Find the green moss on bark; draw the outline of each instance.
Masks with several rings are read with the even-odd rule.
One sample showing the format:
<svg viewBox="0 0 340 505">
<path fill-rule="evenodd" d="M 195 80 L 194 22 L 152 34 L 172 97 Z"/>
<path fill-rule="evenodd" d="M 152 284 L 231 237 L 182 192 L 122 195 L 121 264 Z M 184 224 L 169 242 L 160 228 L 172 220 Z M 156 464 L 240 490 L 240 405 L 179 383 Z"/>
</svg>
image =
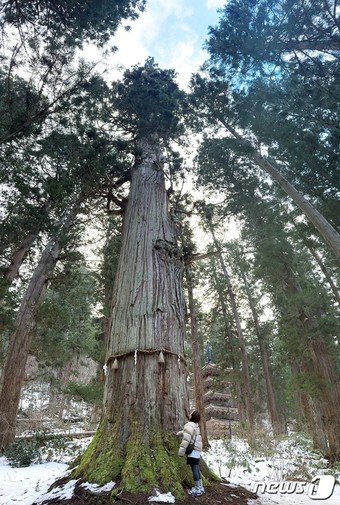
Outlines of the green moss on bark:
<svg viewBox="0 0 340 505">
<path fill-rule="evenodd" d="M 78 466 L 72 472 L 72 478 L 77 478 L 81 477 L 91 482 L 97 483 L 102 485 L 119 477 L 122 468 L 124 463 L 115 437 L 110 433 L 106 433 L 111 431 L 108 422 L 102 422 L 97 431 L 90 445 L 82 457 Z"/>
<path fill-rule="evenodd" d="M 129 439 L 127 446 L 125 463 L 121 475 L 121 480 L 120 487 L 132 492 L 140 491 L 147 492 L 156 487 L 164 491 L 170 491 L 178 498 L 183 498 L 185 495 L 182 484 L 190 482 L 190 470 L 185 463 L 185 460 L 177 456 L 179 442 L 175 436 L 171 436 L 157 432 L 152 434 L 143 444 L 138 435 Z"/>
<path fill-rule="evenodd" d="M 137 422 L 132 426 L 131 432 L 124 451 L 119 447 L 118 434 L 114 432 L 113 426 L 104 421 L 100 426 L 94 438 L 77 467 L 72 472 L 72 478 L 83 478 L 90 482 L 104 484 L 110 481 L 116 481 L 117 485 L 113 491 L 112 496 L 116 495 L 122 490 L 133 492 L 151 492 L 155 487 L 164 492 L 171 491 L 177 499 L 183 499 L 186 495 L 184 488 L 193 484 L 192 471 L 186 463 L 186 457 L 178 457 L 179 440 L 175 435 L 158 431 L 150 433 L 146 438 Z M 206 464 L 202 461 L 201 465 L 203 478 L 206 486 L 212 481 L 220 480 L 208 469 Z"/>
</svg>

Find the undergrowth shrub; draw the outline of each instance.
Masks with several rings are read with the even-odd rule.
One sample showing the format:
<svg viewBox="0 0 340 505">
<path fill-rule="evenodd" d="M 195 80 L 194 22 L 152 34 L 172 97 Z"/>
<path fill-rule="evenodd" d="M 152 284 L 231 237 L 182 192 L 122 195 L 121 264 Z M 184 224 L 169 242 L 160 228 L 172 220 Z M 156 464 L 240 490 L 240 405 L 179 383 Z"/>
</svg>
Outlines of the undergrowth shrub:
<svg viewBox="0 0 340 505">
<path fill-rule="evenodd" d="M 23 438 L 15 440 L 5 452 L 4 454 L 12 467 L 25 467 L 29 466 L 33 463 L 39 463 L 43 461 L 51 461 L 65 453 L 68 448 L 71 438 L 60 435 L 61 436 L 54 436 L 53 438 L 43 431 L 44 432 L 38 432 L 31 438 Z"/>
<path fill-rule="evenodd" d="M 22 439 L 14 441 L 5 452 L 4 454 L 12 467 L 24 467 L 29 466 L 33 462 L 38 462 L 40 459 L 39 444 L 35 438 L 28 440 Z"/>
</svg>

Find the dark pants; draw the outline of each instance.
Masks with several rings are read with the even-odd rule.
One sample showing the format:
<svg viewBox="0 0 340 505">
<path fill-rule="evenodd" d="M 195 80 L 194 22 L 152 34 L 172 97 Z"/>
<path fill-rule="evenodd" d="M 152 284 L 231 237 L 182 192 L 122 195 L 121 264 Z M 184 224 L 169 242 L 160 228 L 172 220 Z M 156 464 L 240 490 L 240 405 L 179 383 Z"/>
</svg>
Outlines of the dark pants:
<svg viewBox="0 0 340 505">
<path fill-rule="evenodd" d="M 199 466 L 199 458 L 192 458 L 188 457 L 187 460 L 187 464 L 189 464 L 190 465 L 192 470 L 193 476 L 195 482 L 199 481 L 201 478 L 201 476 Z"/>
</svg>

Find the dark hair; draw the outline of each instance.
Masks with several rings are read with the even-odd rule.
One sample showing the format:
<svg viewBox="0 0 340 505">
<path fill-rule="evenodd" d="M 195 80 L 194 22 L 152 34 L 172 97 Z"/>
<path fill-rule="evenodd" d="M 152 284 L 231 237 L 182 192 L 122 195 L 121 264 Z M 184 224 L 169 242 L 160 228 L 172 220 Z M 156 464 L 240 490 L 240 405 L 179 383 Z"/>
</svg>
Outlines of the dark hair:
<svg viewBox="0 0 340 505">
<path fill-rule="evenodd" d="M 196 410 L 195 410 L 191 413 L 190 417 L 190 421 L 197 423 L 199 423 L 200 419 L 200 413 Z"/>
</svg>

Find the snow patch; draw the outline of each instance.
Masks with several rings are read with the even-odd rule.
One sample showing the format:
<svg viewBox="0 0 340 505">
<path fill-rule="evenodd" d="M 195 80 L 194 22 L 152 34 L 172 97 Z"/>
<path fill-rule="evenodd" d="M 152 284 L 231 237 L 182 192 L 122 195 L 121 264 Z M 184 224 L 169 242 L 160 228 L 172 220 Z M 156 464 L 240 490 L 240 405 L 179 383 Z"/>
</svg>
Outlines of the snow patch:
<svg viewBox="0 0 340 505">
<path fill-rule="evenodd" d="M 111 491 L 114 487 L 115 486 L 115 482 L 111 481 L 101 487 L 99 484 L 85 482 L 85 483 L 80 484 L 80 486 L 93 493 L 102 493 Z"/>
<path fill-rule="evenodd" d="M 77 482 L 79 479 L 75 480 L 71 480 L 64 485 L 63 486 L 54 488 L 53 490 L 48 493 L 41 496 L 37 499 L 36 498 L 35 504 L 41 504 L 48 500 L 55 499 L 57 498 L 62 500 L 67 499 L 71 499 L 74 493 L 75 486 Z"/>
<path fill-rule="evenodd" d="M 175 503 L 175 498 L 172 494 L 171 492 L 165 493 L 160 493 L 160 491 L 156 489 L 155 490 L 156 495 L 148 498 L 149 503 L 150 502 L 165 503 Z"/>
</svg>

